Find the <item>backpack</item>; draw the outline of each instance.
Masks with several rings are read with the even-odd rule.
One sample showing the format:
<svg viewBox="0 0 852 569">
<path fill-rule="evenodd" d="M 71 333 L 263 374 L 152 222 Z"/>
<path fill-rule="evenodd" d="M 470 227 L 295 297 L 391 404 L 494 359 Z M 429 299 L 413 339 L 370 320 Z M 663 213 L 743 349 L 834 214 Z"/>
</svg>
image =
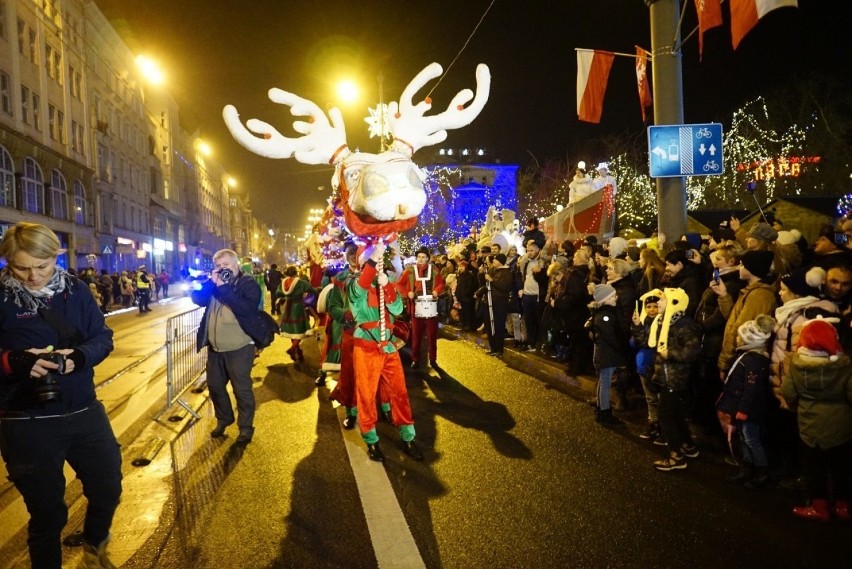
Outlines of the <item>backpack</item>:
<svg viewBox="0 0 852 569">
<path fill-rule="evenodd" d="M 251 338 L 258 349 L 263 349 L 269 346 L 274 340 L 276 334 L 280 333 L 279 323 L 269 314 L 262 310 L 258 310 L 256 316 L 255 326 L 252 326 L 252 332 L 245 331 Z"/>
</svg>

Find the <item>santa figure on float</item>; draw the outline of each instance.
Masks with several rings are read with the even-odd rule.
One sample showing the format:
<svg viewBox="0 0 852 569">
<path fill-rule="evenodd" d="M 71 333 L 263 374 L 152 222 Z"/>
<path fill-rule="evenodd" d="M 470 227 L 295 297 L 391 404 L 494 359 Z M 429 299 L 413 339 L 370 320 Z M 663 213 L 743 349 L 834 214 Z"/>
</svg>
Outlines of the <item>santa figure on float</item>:
<svg viewBox="0 0 852 569">
<path fill-rule="evenodd" d="M 423 172 L 411 159 L 418 149 L 443 142 L 449 130 L 466 126 L 480 114 L 488 98 L 490 89 L 490 73 L 487 65 L 479 64 L 476 70 L 477 92 L 465 89 L 456 94 L 444 112 L 426 117 L 432 105 L 428 97 L 414 104 L 414 95 L 428 82 L 444 72 L 439 64 L 432 63 L 421 71 L 403 91 L 399 101 L 388 104 L 388 122 L 393 141 L 389 149 L 379 154 L 353 152 L 348 148 L 341 110 L 333 106 L 326 114 L 314 103 L 289 92 L 274 88 L 269 91 L 271 101 L 290 106 L 292 116 L 308 118 L 293 122 L 293 128 L 301 137 L 286 137 L 268 123 L 255 119 L 242 123 L 235 107 L 227 105 L 222 112 L 225 122 L 236 140 L 254 153 L 271 158 L 292 158 L 306 164 L 329 164 L 334 167 L 332 204 L 340 204 L 348 230 L 370 244 L 369 258 L 351 291 L 353 315 L 358 322 L 354 354 L 360 427 L 371 459 L 383 460 L 375 429 L 375 395 L 380 375 L 392 391 L 391 399 L 399 403 L 392 407 L 394 422 L 400 429 L 406 453 L 415 458 L 423 458 L 414 443 L 414 428 L 404 382 L 402 365 L 392 341 L 393 315 L 401 305 L 395 287 L 388 283 L 382 265 L 384 248 L 401 232 L 413 227 L 426 203 Z"/>
</svg>

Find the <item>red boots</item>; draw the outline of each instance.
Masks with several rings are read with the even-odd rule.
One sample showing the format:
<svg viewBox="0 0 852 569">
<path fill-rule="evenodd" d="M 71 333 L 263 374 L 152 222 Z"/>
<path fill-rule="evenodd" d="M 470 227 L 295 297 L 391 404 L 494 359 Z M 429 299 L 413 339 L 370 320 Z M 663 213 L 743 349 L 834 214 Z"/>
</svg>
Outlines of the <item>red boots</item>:
<svg viewBox="0 0 852 569">
<path fill-rule="evenodd" d="M 805 519 L 818 521 L 826 523 L 830 521 L 831 516 L 830 515 L 828 501 L 824 499 L 814 499 L 810 506 L 798 506 L 793 508 L 793 514 L 798 517 Z M 847 520 L 848 518 L 848 506 L 847 508 Z"/>
</svg>

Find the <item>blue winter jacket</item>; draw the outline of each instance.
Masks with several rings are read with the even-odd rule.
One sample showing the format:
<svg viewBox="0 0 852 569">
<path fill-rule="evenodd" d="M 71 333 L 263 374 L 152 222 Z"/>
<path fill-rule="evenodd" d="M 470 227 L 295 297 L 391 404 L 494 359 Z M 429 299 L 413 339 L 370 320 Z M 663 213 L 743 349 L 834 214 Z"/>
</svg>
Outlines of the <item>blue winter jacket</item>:
<svg viewBox="0 0 852 569">
<path fill-rule="evenodd" d="M 104 360 L 113 349 L 113 331 L 106 326 L 103 314 L 97 305 L 87 285 L 73 277 L 70 289 L 54 295 L 50 301 L 50 309 L 63 317 L 82 334 L 82 342 L 75 346 L 60 346 L 58 332 L 38 313 L 27 313 L 24 308 L 17 306 L 5 289 L 0 289 L 0 347 L 3 351 L 26 350 L 32 348 L 76 348 L 86 357 L 84 366 L 60 377 L 61 400 L 49 403 L 39 403 L 32 394 L 36 383 L 34 379 L 13 377 L 0 371 L 0 414 L 30 414 L 36 416 L 65 414 L 87 408 L 96 401 L 94 381 L 94 367 Z"/>
</svg>

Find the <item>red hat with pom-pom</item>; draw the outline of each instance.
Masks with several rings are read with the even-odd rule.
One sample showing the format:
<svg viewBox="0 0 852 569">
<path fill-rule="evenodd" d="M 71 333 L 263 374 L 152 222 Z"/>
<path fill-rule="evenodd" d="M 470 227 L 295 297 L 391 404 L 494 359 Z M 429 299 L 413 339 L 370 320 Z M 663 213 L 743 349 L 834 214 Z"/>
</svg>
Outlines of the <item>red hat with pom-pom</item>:
<svg viewBox="0 0 852 569">
<path fill-rule="evenodd" d="M 837 330 L 830 322 L 825 319 L 815 319 L 806 323 L 799 334 L 797 353 L 821 357 L 828 357 L 833 361 L 837 360 L 839 354 L 843 353 L 843 349 L 840 344 Z"/>
</svg>

